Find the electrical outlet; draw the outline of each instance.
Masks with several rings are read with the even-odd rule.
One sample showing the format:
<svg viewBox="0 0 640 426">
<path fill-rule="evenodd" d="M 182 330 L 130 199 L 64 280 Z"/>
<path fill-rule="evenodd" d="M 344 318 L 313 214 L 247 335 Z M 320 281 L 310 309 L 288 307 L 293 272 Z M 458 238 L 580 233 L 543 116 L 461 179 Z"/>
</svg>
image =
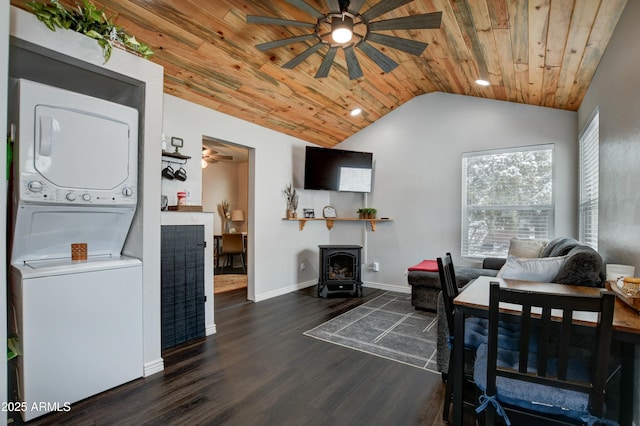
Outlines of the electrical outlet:
<svg viewBox="0 0 640 426">
<path fill-rule="evenodd" d="M 305 262 L 301 262 L 299 266 L 299 271 L 302 272 L 306 269 L 306 265 Z"/>
<path fill-rule="evenodd" d="M 380 266 L 379 262 L 373 262 L 372 266 L 372 270 L 376 272 L 379 272 L 380 268 Z"/>
</svg>

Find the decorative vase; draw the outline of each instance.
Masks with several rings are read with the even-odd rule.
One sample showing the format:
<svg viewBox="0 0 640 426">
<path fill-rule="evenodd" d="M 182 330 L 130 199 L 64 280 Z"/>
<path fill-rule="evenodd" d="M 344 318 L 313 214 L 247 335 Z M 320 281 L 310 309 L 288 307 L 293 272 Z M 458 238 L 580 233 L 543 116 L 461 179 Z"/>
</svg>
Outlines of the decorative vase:
<svg viewBox="0 0 640 426">
<path fill-rule="evenodd" d="M 225 220 L 224 227 L 224 233 L 230 233 L 230 222 L 229 220 Z"/>
<path fill-rule="evenodd" d="M 287 209 L 286 214 L 288 219 L 292 219 L 297 218 L 297 213 L 296 211 L 291 209 Z"/>
</svg>

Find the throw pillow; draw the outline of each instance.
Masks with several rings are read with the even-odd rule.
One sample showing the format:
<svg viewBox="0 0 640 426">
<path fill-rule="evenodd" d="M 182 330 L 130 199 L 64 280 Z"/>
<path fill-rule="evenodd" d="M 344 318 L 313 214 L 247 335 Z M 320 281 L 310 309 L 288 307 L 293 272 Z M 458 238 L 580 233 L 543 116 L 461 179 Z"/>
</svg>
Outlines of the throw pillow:
<svg viewBox="0 0 640 426">
<path fill-rule="evenodd" d="M 508 256 L 505 264 L 498 273 L 497 276 L 506 279 L 513 279 L 544 282 L 552 282 L 559 272 L 565 262 L 566 257 L 554 257 L 527 259 L 518 258 L 513 256 Z"/>
<path fill-rule="evenodd" d="M 510 245 L 508 250 L 508 254 L 518 258 L 538 258 L 544 249 L 547 245 L 548 241 L 546 240 L 530 239 L 524 239 L 512 238 L 510 241 Z"/>
</svg>

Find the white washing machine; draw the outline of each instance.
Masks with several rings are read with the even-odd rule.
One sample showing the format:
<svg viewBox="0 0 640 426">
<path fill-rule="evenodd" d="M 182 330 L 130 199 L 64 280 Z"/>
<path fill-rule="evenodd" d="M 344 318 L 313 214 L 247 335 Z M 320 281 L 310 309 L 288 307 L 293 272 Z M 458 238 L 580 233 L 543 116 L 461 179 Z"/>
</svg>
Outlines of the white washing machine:
<svg viewBox="0 0 640 426">
<path fill-rule="evenodd" d="M 132 108 L 54 87 L 21 79 L 10 81 L 9 124 L 15 126 L 13 201 L 13 231 L 10 274 L 11 292 L 10 334 L 18 336 L 21 348 L 17 371 L 19 396 L 26 407 L 22 417 L 27 421 L 53 410 L 62 409 L 77 401 L 139 377 L 143 375 L 142 299 L 142 262 L 120 255 L 137 206 L 138 111 Z M 75 243 L 86 243 L 87 260 L 71 260 L 71 245 Z"/>
</svg>

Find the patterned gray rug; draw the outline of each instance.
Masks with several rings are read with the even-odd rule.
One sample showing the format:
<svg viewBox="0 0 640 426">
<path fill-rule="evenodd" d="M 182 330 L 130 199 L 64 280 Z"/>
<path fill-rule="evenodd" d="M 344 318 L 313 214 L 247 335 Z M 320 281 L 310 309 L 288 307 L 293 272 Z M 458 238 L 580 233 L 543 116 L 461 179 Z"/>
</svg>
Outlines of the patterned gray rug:
<svg viewBox="0 0 640 426">
<path fill-rule="evenodd" d="M 410 294 L 386 292 L 376 298 L 310 330 L 306 331 L 304 335 L 406 364 L 436 373 L 436 342 L 437 330 L 435 314 L 416 310 L 410 303 Z"/>
</svg>

